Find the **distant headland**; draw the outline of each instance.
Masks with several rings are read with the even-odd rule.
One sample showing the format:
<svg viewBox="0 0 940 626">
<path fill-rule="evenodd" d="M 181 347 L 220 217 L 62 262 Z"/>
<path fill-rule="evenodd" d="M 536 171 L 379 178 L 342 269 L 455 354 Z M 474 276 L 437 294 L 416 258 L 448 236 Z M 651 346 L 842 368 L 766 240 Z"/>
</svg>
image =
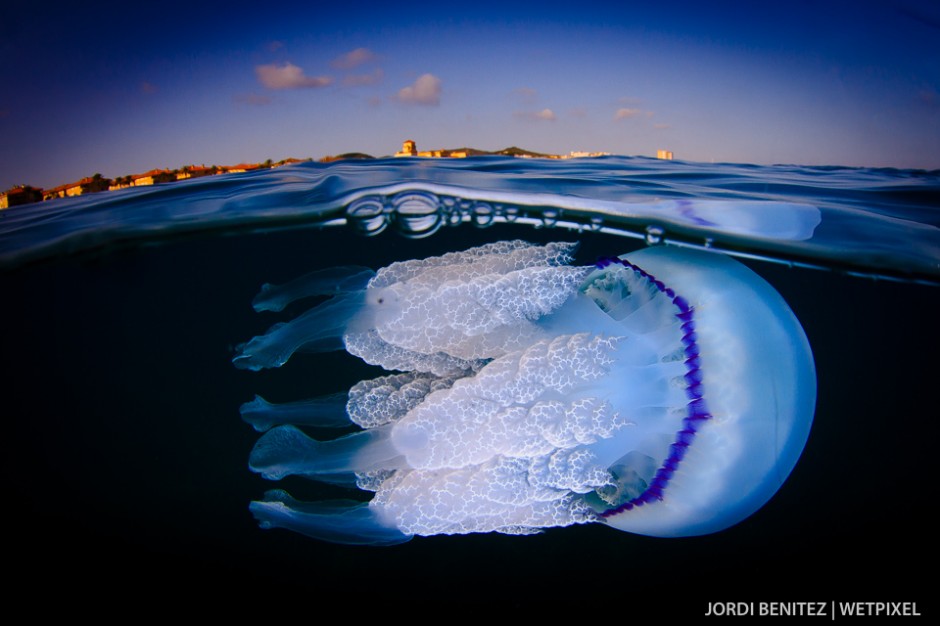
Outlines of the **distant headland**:
<svg viewBox="0 0 940 626">
<path fill-rule="evenodd" d="M 0 209 L 62 198 L 134 187 L 168 183 L 193 178 L 251 171 L 313 161 L 312 157 L 305 159 L 288 158 L 275 162 L 269 159 L 262 163 L 246 163 L 230 166 L 187 165 L 177 169 L 154 169 L 143 173 L 126 175 L 112 179 L 104 177 L 99 173 L 49 189 L 44 189 L 28 185 L 18 185 L 0 194 Z M 462 158 L 478 156 L 509 156 L 519 158 L 562 159 L 608 156 L 607 152 L 571 152 L 566 155 L 540 153 L 513 146 L 496 151 L 489 151 L 466 147 L 462 148 L 419 151 L 415 141 L 410 139 L 403 142 L 401 151 L 395 153 L 393 157 Z M 319 162 L 327 163 L 344 160 L 375 159 L 373 155 L 357 152 L 322 157 Z M 656 156 L 661 159 L 673 159 L 671 151 L 660 150 Z"/>
<path fill-rule="evenodd" d="M 410 139 L 403 142 L 402 149 L 393 156 L 398 157 L 450 158 L 464 158 L 476 156 L 510 156 L 520 158 L 535 158 L 560 159 L 588 157 L 610 156 L 608 152 L 571 152 L 567 155 L 548 154 L 535 152 L 513 146 L 497 151 L 487 151 L 471 148 L 446 149 L 427 151 L 419 151 L 415 141 Z"/>
</svg>

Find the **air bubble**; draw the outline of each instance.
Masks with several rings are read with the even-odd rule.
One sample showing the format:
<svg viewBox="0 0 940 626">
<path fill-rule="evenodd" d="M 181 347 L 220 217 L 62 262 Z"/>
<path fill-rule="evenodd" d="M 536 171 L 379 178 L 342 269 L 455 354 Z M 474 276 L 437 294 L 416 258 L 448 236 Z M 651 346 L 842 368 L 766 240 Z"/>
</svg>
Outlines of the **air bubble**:
<svg viewBox="0 0 940 626">
<path fill-rule="evenodd" d="M 658 226 L 650 225 L 645 228 L 645 239 L 647 244 L 651 246 L 662 243 L 665 230 Z"/>
<path fill-rule="evenodd" d="M 492 225 L 495 217 L 495 212 L 493 208 L 490 204 L 483 202 L 479 202 L 474 205 L 472 212 L 472 221 L 475 226 L 482 228 Z"/>
<path fill-rule="evenodd" d="M 436 195 L 428 192 L 418 191 L 406 191 L 395 195 L 390 202 L 394 211 L 396 224 L 401 233 L 412 238 L 419 238 L 429 236 L 438 230 L 443 223 L 439 200 Z"/>
<path fill-rule="evenodd" d="M 388 221 L 385 211 L 385 205 L 381 196 L 367 196 L 354 201 L 346 208 L 346 217 L 349 224 L 360 234 L 370 236 L 383 232 L 388 225 Z"/>
<path fill-rule="evenodd" d="M 560 211 L 555 209 L 544 209 L 541 215 L 541 225 L 546 228 L 550 228 L 554 227 L 557 223 L 560 215 Z"/>
</svg>

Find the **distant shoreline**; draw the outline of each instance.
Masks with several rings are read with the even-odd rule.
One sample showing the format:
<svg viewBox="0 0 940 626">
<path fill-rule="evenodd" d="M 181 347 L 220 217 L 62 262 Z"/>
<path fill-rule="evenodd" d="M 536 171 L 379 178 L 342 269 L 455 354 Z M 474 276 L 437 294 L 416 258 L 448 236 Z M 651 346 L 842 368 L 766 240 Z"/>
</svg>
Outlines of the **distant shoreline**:
<svg viewBox="0 0 940 626">
<path fill-rule="evenodd" d="M 169 183 L 194 178 L 275 168 L 282 166 L 314 161 L 312 157 L 304 159 L 289 158 L 274 162 L 269 159 L 262 163 L 245 163 L 229 166 L 188 165 L 177 169 L 154 169 L 143 173 L 126 175 L 112 179 L 97 173 L 74 182 L 46 189 L 29 185 L 18 185 L 0 193 L 0 209 L 43 202 L 56 199 L 142 186 Z M 435 158 L 464 158 L 476 156 L 508 156 L 520 158 L 562 159 L 609 156 L 607 152 L 571 152 L 566 155 L 540 153 L 513 146 L 496 151 L 489 151 L 472 148 L 445 149 L 418 152 L 414 141 L 410 140 L 403 143 L 403 150 L 393 155 L 376 157 L 359 151 L 321 157 L 317 162 L 328 163 L 345 160 L 369 160 L 379 158 L 406 157 Z"/>
<path fill-rule="evenodd" d="M 100 173 L 48 189 L 25 185 L 18 185 L 0 194 L 0 209 L 62 198 L 142 186 L 147 186 L 201 177 L 258 170 L 311 161 L 313 159 L 299 159 L 290 158 L 275 162 L 268 160 L 262 163 L 245 163 L 228 166 L 187 165 L 177 169 L 154 169 L 143 173 L 126 175 L 112 179 L 103 177 Z"/>
</svg>

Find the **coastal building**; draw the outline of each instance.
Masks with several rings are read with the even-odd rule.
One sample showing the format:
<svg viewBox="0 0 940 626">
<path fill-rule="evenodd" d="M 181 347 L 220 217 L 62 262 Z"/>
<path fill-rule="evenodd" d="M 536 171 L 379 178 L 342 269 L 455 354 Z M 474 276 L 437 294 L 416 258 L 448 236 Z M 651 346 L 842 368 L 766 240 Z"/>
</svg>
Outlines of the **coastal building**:
<svg viewBox="0 0 940 626">
<path fill-rule="evenodd" d="M 132 184 L 133 179 L 132 175 L 127 175 L 125 176 L 121 176 L 114 179 L 111 182 L 108 189 L 110 191 L 118 190 L 130 187 Z"/>
<path fill-rule="evenodd" d="M 403 142 L 401 151 L 395 153 L 395 157 L 415 157 L 438 158 L 464 158 L 479 154 L 490 154 L 485 152 L 468 148 L 452 149 L 454 150 L 445 149 L 425 151 L 418 151 L 415 140 L 407 140 Z"/>
<path fill-rule="evenodd" d="M 200 166 L 192 165 L 182 167 L 176 174 L 176 180 L 182 180 L 192 178 L 197 178 L 209 175 L 215 174 L 218 168 L 212 167 L 213 168 L 206 167 L 204 164 Z"/>
<path fill-rule="evenodd" d="M 20 185 L 0 194 L 0 209 L 5 209 L 10 207 L 38 202 L 43 199 L 43 191 L 28 185 Z"/>
<path fill-rule="evenodd" d="M 410 139 L 404 141 L 402 145 L 402 150 L 398 152 L 393 156 L 397 157 L 408 157 L 419 156 L 417 150 L 415 141 Z"/>
<path fill-rule="evenodd" d="M 567 158 L 588 158 L 605 156 L 609 156 L 611 154 L 608 152 L 599 152 L 577 151 L 571 151 Z"/>
<path fill-rule="evenodd" d="M 673 160 L 673 152 L 668 150 L 661 149 L 657 151 L 657 158 L 664 160 Z"/>
<path fill-rule="evenodd" d="M 262 164 L 253 164 L 244 163 L 228 167 L 224 167 L 223 169 L 225 173 L 242 173 L 256 170 L 262 167 Z"/>
<path fill-rule="evenodd" d="M 304 162 L 299 159 L 289 158 L 275 163 L 270 160 L 262 164 L 251 164 L 245 163 L 229 167 L 188 165 L 176 170 L 156 169 L 140 174 L 120 176 L 112 180 L 97 173 L 73 183 L 66 184 L 45 190 L 34 188 L 28 185 L 20 185 L 0 194 L 0 209 L 38 201 L 77 196 L 89 193 L 118 190 L 138 186 L 145 186 L 217 174 L 243 172 Z M 373 158 L 368 155 L 360 155 L 365 158 Z"/>
<path fill-rule="evenodd" d="M 176 174 L 166 169 L 155 169 L 141 174 L 132 175 L 131 186 L 146 186 L 159 183 L 172 182 L 176 180 Z"/>
<path fill-rule="evenodd" d="M 43 200 L 48 200 L 56 198 L 62 198 L 66 197 L 66 191 L 69 185 L 59 185 L 59 186 L 49 189 L 44 190 L 43 195 Z"/>
<path fill-rule="evenodd" d="M 112 183 L 112 180 L 102 177 L 99 173 L 93 176 L 84 178 L 76 182 L 63 185 L 47 190 L 43 192 L 43 199 L 47 200 L 55 198 L 73 197 L 89 193 L 94 193 L 108 190 Z"/>
</svg>

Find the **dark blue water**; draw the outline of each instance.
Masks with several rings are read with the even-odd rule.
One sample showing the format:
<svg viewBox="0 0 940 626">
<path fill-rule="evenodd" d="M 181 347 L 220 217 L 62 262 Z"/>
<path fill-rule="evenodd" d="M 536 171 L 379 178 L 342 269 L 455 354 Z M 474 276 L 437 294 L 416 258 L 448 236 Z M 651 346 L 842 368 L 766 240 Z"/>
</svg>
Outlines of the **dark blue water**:
<svg viewBox="0 0 940 626">
<path fill-rule="evenodd" d="M 3 474 L 10 571 L 16 573 L 15 591 L 58 596 L 78 605 L 103 609 L 114 596 L 172 610 L 182 598 L 196 598 L 210 611 L 219 602 L 249 610 L 275 602 L 335 605 L 340 592 L 400 601 L 399 614 L 441 604 L 450 612 L 473 603 L 528 607 L 549 602 L 583 608 L 588 619 L 703 615 L 710 600 L 912 600 L 926 613 L 935 607 L 911 561 L 933 561 L 937 367 L 940 260 L 938 173 L 911 171 L 709 165 L 608 158 L 560 162 L 490 159 L 459 161 L 388 161 L 304 166 L 113 193 L 10 210 L 0 214 L 5 442 Z M 531 538 L 488 535 L 420 538 L 396 547 L 362 548 L 323 543 L 287 532 L 259 530 L 246 505 L 272 486 L 247 470 L 247 456 L 258 435 L 239 419 L 238 406 L 258 393 L 278 402 L 337 392 L 376 372 L 347 354 L 298 355 L 280 370 L 251 373 L 231 367 L 232 347 L 271 325 L 249 306 L 262 282 L 280 283 L 312 269 L 350 263 L 378 268 L 396 260 L 430 256 L 506 238 L 580 241 L 577 264 L 643 247 L 647 240 L 730 250 L 777 288 L 800 318 L 815 353 L 819 387 L 815 423 L 803 456 L 784 488 L 760 511 L 732 529 L 702 538 L 660 539 L 631 535 L 597 525 L 551 530 Z M 298 482 L 285 487 L 301 498 L 337 497 L 339 488 Z"/>
</svg>

